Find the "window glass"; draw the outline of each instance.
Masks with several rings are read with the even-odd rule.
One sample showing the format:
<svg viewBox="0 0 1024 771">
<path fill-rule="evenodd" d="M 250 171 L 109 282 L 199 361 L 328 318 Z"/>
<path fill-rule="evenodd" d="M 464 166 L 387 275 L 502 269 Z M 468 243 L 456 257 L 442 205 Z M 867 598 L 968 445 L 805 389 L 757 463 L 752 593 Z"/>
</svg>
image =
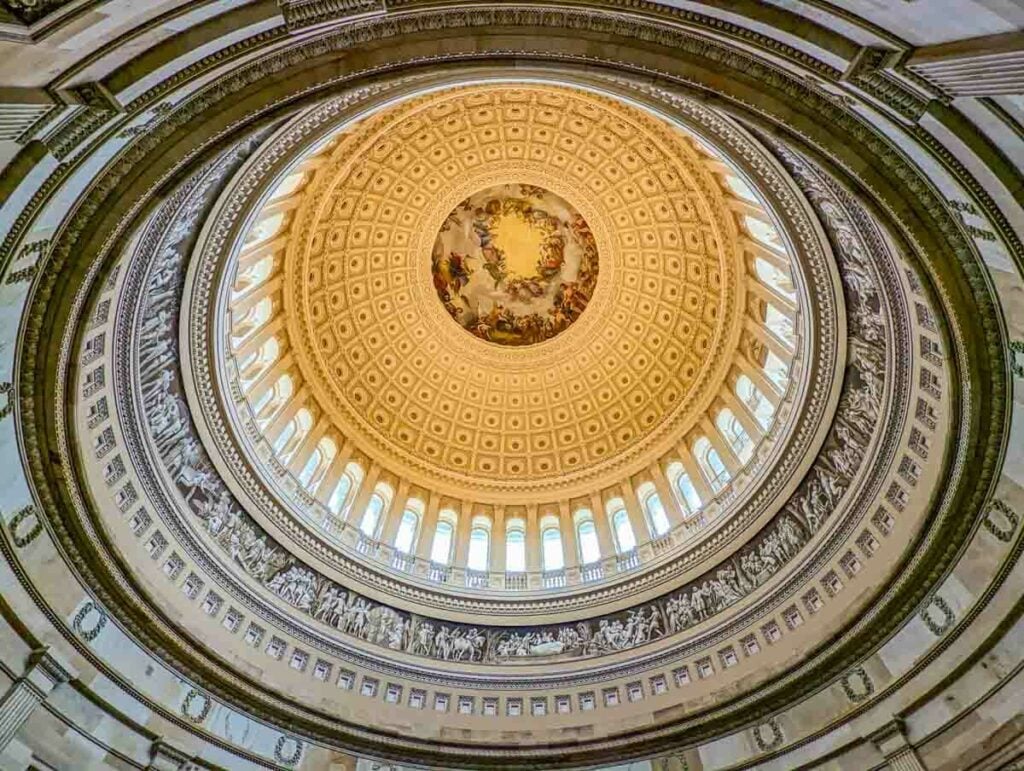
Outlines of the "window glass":
<svg viewBox="0 0 1024 771">
<path fill-rule="evenodd" d="M 760 425 L 766 429 L 770 426 L 775 407 L 771 403 L 746 375 L 742 375 L 737 378 L 736 387 L 737 396 L 748 408 Z"/>
<path fill-rule="evenodd" d="M 403 514 L 395 540 L 394 545 L 397 550 L 406 554 L 411 553 L 418 524 L 418 517 L 416 513 L 407 509 Z"/>
<path fill-rule="evenodd" d="M 595 525 L 592 520 L 584 520 L 579 525 L 577 531 L 581 562 L 586 565 L 597 561 L 601 559 L 600 548 Z"/>
<path fill-rule="evenodd" d="M 525 537 L 525 532 L 519 528 L 509 529 L 506 535 L 506 571 L 511 572 L 525 572 L 526 568 Z"/>
<path fill-rule="evenodd" d="M 543 567 L 545 571 L 561 570 L 564 566 L 564 557 L 562 549 L 562 544 L 561 533 L 557 528 L 549 527 L 544 530 L 542 534 L 542 551 Z"/>
<path fill-rule="evenodd" d="M 788 377 L 788 365 L 783 361 L 773 352 L 768 351 L 764 365 L 764 370 L 766 375 L 780 390 L 784 390 Z"/>
<path fill-rule="evenodd" d="M 620 553 L 624 553 L 632 551 L 636 546 L 636 541 L 632 526 L 629 519 L 628 514 L 624 508 L 620 508 L 613 513 L 612 518 L 612 525 L 617 547 Z"/>
<path fill-rule="evenodd" d="M 753 443 L 749 435 L 729 408 L 720 411 L 716 419 L 717 426 L 738 458 L 743 462 L 749 460 L 753 450 Z"/>
<path fill-rule="evenodd" d="M 713 491 L 717 493 L 726 486 L 730 478 L 728 471 L 717 452 L 706 437 L 702 437 L 694 444 L 694 454 L 700 467 Z"/>
<path fill-rule="evenodd" d="M 761 257 L 755 257 L 754 262 L 754 270 L 759 280 L 791 300 L 795 300 L 796 292 L 791 277 Z"/>
<path fill-rule="evenodd" d="M 436 528 L 432 545 L 430 558 L 432 562 L 440 564 L 447 564 L 450 560 L 451 548 L 454 529 L 452 523 L 446 520 L 440 520 Z"/>
<path fill-rule="evenodd" d="M 471 530 L 468 554 L 467 567 L 472 570 L 481 571 L 487 571 L 489 564 L 489 534 L 486 528 L 480 527 L 475 527 Z"/>
<path fill-rule="evenodd" d="M 765 324 L 774 334 L 791 348 L 795 346 L 796 337 L 794 327 L 792 321 L 775 307 L 772 303 L 766 303 Z"/>
<path fill-rule="evenodd" d="M 656 492 L 651 492 L 646 495 L 644 502 L 645 509 L 650 525 L 652 533 L 655 537 L 665 534 L 670 528 L 670 524 L 662 502 Z"/>
<path fill-rule="evenodd" d="M 367 537 L 373 537 L 376 533 L 379 521 L 385 506 L 384 500 L 379 493 L 374 492 L 371 496 L 360 525 L 360 529 Z"/>
</svg>

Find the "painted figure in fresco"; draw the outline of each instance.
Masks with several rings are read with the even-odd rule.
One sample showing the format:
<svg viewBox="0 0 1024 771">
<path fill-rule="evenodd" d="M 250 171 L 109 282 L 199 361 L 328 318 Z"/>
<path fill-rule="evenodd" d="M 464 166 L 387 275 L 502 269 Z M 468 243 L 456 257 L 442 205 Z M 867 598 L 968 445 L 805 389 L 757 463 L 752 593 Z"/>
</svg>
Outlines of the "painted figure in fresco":
<svg viewBox="0 0 1024 771">
<path fill-rule="evenodd" d="M 439 230 L 432 257 L 432 277 L 436 293 L 450 316 L 468 331 L 483 340 L 508 345 L 534 344 L 549 339 L 573 323 L 584 311 L 596 286 L 598 258 L 594 237 L 584 218 L 563 200 L 539 186 L 510 183 L 471 195 L 450 213 Z M 501 244 L 508 231 L 517 239 L 516 254 L 506 254 Z"/>
</svg>

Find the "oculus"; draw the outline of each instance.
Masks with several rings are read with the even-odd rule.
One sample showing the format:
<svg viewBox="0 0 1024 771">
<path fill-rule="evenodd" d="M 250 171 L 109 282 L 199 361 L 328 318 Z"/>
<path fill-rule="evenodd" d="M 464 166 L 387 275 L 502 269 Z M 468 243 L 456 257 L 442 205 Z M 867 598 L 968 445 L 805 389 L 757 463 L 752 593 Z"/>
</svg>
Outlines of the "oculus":
<svg viewBox="0 0 1024 771">
<path fill-rule="evenodd" d="M 583 216 L 569 202 L 542 187 L 521 182 L 488 187 L 464 199 L 449 213 L 440 228 L 431 256 L 432 283 L 448 314 L 473 335 L 490 342 L 513 346 L 529 345 L 551 339 L 570 326 L 582 314 L 595 290 L 598 273 L 598 251 L 592 231 Z"/>
</svg>

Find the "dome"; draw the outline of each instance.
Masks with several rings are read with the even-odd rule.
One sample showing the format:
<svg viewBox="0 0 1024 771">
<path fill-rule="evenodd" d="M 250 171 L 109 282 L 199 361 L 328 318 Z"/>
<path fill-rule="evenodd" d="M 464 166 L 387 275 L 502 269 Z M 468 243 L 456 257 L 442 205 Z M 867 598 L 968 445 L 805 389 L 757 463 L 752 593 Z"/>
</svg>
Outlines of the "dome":
<svg viewBox="0 0 1024 771">
<path fill-rule="evenodd" d="M 1019 759 L 1016 623 L 1021 495 L 1013 416 L 1021 367 L 1021 253 L 1014 190 L 1017 107 L 1001 78 L 961 81 L 955 62 L 979 54 L 1013 70 L 1015 33 L 949 44 L 950 22 L 936 17 L 904 44 L 896 12 L 761 7 L 755 10 L 579 3 L 571 8 L 284 0 L 272 9 L 249 2 L 109 18 L 110 29 L 72 4 L 7 9 L 24 55 L 4 62 L 17 130 L 4 174 L 6 409 L 0 411 L 9 462 L 0 506 L 4 592 L 0 616 L 0 764 L 18 768 L 515 768 L 1000 768 Z M 68 39 L 102 41 L 95 53 L 71 55 Z M 36 89 L 35 58 L 60 75 Z"/>
</svg>

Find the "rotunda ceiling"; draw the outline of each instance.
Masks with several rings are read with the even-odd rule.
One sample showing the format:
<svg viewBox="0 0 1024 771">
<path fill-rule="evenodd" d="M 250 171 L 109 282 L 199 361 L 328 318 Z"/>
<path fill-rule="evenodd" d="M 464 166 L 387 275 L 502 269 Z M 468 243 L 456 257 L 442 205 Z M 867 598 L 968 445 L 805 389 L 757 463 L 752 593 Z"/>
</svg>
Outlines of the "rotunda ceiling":
<svg viewBox="0 0 1024 771">
<path fill-rule="evenodd" d="M 705 406 L 728 367 L 727 347 L 735 346 L 743 295 L 736 230 L 697 150 L 679 130 L 625 103 L 555 86 L 492 86 L 443 92 L 385 109 L 344 134 L 299 204 L 285 267 L 284 307 L 299 369 L 318 402 L 338 429 L 400 473 L 411 466 L 418 478 L 452 479 L 482 488 L 545 485 L 628 463 L 634 466 L 677 439 Z"/>
</svg>

